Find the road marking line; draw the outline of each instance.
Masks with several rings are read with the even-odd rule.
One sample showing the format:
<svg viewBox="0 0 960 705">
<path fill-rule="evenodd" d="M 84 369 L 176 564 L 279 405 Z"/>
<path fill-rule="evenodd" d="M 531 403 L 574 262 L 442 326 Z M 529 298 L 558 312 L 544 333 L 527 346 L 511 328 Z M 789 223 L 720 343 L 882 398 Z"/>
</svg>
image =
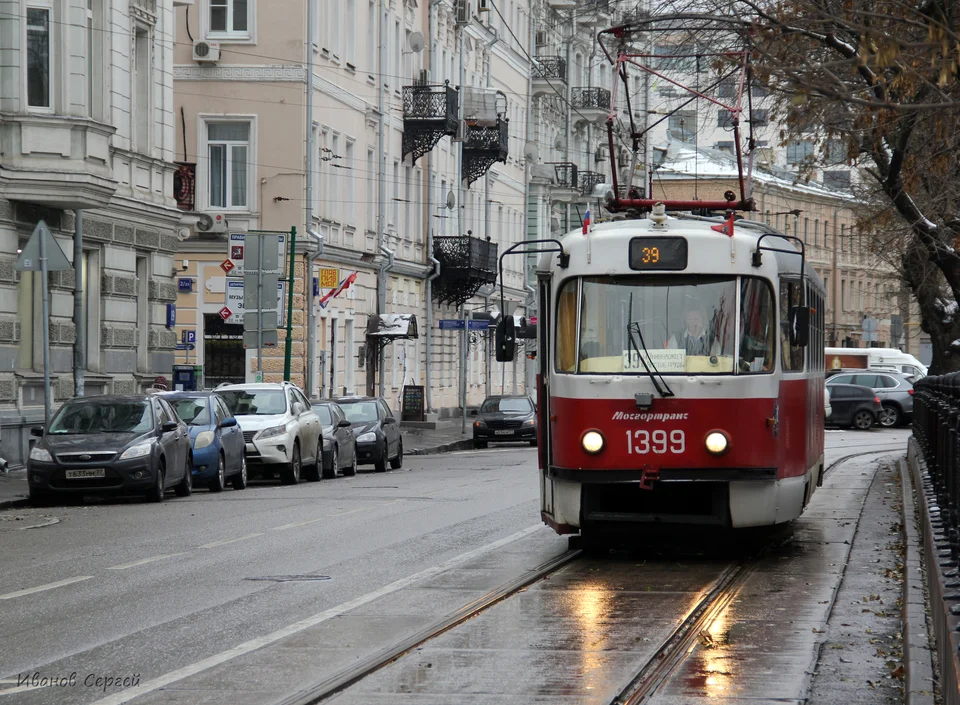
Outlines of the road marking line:
<svg viewBox="0 0 960 705">
<path fill-rule="evenodd" d="M 376 590 L 271 633 L 248 641 L 225 651 L 163 675 L 97 701 L 91 705 L 122 705 L 138 697 L 160 689 L 170 684 L 187 678 L 322 623 L 418 582 L 435 576 L 457 565 L 545 528 L 538 524 L 517 532 L 499 540 L 455 557 L 443 563 L 398 580 Z"/>
<path fill-rule="evenodd" d="M 24 589 L 14 592 L 0 595 L 0 600 L 5 600 L 36 593 L 84 581 L 92 578 L 95 576 L 78 576 L 75 577 L 36 587 Z"/>
<path fill-rule="evenodd" d="M 107 570 L 123 570 L 153 562 L 177 556 L 185 555 L 185 551 L 179 553 L 158 555 L 123 564 L 108 567 Z"/>
<path fill-rule="evenodd" d="M 272 531 L 280 531 L 307 525 L 328 519 L 368 510 L 381 505 L 376 505 L 373 507 L 367 507 L 359 508 L 325 516 L 301 522 L 293 523 L 271 528 Z"/>
<path fill-rule="evenodd" d="M 240 537 L 210 543 L 199 546 L 199 548 L 206 549 L 213 548 L 248 539 L 254 538 L 263 535 L 262 531 L 261 533 L 255 533 Z"/>
</svg>

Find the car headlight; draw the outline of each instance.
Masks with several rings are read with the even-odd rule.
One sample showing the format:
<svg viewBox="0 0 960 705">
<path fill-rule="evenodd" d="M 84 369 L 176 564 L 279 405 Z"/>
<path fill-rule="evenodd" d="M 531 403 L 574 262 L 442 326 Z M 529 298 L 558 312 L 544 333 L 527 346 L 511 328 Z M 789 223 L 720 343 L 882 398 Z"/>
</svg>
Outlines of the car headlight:
<svg viewBox="0 0 960 705">
<path fill-rule="evenodd" d="M 729 448 L 729 439 L 725 433 L 721 431 L 712 431 L 705 437 L 705 446 L 707 451 L 713 455 L 719 456 L 724 454 Z"/>
<path fill-rule="evenodd" d="M 376 436 L 375 432 L 367 432 L 361 434 L 356 438 L 357 442 L 371 442 L 376 441 Z"/>
<path fill-rule="evenodd" d="M 215 433 L 212 431 L 203 431 L 196 436 L 194 443 L 194 450 L 202 449 L 207 447 L 214 443 L 215 437 Z"/>
<path fill-rule="evenodd" d="M 598 431 L 592 430 L 584 433 L 581 439 L 581 444 L 585 452 L 589 454 L 597 454 L 604 448 L 604 438 Z"/>
<path fill-rule="evenodd" d="M 272 427 L 263 430 L 257 435 L 257 439 L 261 440 L 278 436 L 285 434 L 287 430 L 285 425 L 278 426 Z"/>
<path fill-rule="evenodd" d="M 483 419 L 477 419 L 474 423 L 474 427 L 479 428 L 486 428 L 487 424 L 486 423 Z"/>
<path fill-rule="evenodd" d="M 45 462 L 52 462 L 52 457 L 49 451 L 38 446 L 34 446 L 31 450 L 29 455 L 30 459 Z"/>
<path fill-rule="evenodd" d="M 142 443 L 129 448 L 122 453 L 119 460 L 124 460 L 138 458 L 150 455 L 152 446 L 152 443 Z"/>
<path fill-rule="evenodd" d="M 529 419 L 524 421 L 522 425 L 525 427 L 531 427 L 535 426 L 535 420 L 533 419 Z"/>
</svg>

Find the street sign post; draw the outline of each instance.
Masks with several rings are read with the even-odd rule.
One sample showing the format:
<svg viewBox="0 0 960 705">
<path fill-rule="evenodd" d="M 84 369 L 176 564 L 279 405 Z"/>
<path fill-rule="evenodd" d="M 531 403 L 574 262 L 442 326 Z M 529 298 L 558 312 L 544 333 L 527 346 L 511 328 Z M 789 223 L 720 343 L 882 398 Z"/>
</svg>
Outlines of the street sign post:
<svg viewBox="0 0 960 705">
<path fill-rule="evenodd" d="M 438 322 L 440 330 L 460 330 L 465 328 L 466 322 L 462 319 L 440 319 Z"/>
<path fill-rule="evenodd" d="M 48 271 L 72 270 L 72 266 L 44 221 L 40 220 L 35 227 L 27 243 L 21 251 L 15 266 L 17 271 L 40 271 L 41 283 L 43 346 L 44 388 L 45 428 L 48 424 L 50 419 L 51 395 L 49 348 L 49 316 Z"/>
<path fill-rule="evenodd" d="M 271 233 L 253 231 L 244 233 L 230 233 L 228 241 L 227 261 L 231 263 L 231 270 L 227 272 L 229 276 L 243 276 L 249 273 L 256 273 L 259 261 L 264 258 L 259 257 L 260 246 L 256 240 L 263 237 L 268 237 L 270 242 L 264 241 L 264 246 L 267 250 L 266 256 L 269 262 L 264 269 L 265 273 L 281 275 L 284 267 L 286 251 L 287 235 L 283 233 Z"/>
</svg>

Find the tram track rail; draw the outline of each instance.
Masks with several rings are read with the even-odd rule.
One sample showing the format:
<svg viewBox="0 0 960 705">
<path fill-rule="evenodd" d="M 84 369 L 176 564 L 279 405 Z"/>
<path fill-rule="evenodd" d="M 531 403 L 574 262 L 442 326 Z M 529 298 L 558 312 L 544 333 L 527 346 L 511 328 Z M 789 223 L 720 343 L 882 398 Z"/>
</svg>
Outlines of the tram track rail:
<svg viewBox="0 0 960 705">
<path fill-rule="evenodd" d="M 313 685 L 280 701 L 277 705 L 313 705 L 324 701 L 401 658 L 427 642 L 461 625 L 561 569 L 582 555 L 582 550 L 572 549 L 519 576 L 515 579 L 489 592 L 412 635 L 363 659 L 350 668 L 336 673 Z"/>
</svg>

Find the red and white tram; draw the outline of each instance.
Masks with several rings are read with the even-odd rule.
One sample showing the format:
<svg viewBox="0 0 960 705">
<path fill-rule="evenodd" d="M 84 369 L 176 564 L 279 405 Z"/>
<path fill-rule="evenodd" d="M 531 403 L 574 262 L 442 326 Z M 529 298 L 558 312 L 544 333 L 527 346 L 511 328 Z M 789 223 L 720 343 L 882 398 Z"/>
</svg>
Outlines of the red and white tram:
<svg viewBox="0 0 960 705">
<path fill-rule="evenodd" d="M 824 433 L 823 283 L 791 240 L 761 223 L 738 220 L 730 237 L 712 220 L 692 216 L 666 217 L 661 206 L 646 218 L 597 224 L 587 236 L 576 230 L 559 240 L 563 252 L 543 254 L 539 260 L 538 393 L 542 519 L 559 533 L 590 533 L 649 522 L 752 527 L 788 522 L 801 514 L 823 477 Z"/>
</svg>

